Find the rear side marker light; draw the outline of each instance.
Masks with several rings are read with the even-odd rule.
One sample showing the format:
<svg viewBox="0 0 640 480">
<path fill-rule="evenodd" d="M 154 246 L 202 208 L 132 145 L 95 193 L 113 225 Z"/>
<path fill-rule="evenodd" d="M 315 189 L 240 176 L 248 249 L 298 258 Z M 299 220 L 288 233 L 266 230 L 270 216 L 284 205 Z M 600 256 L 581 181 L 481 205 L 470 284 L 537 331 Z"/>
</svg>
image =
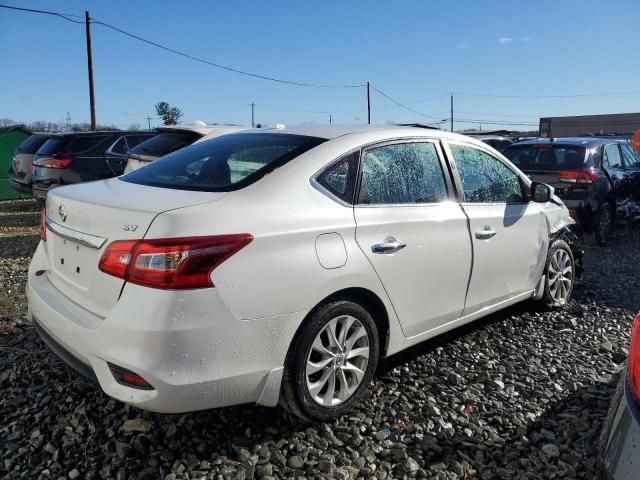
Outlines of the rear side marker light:
<svg viewBox="0 0 640 480">
<path fill-rule="evenodd" d="M 592 184 L 597 180 L 598 176 L 598 171 L 593 168 L 582 170 L 560 171 L 559 174 L 559 178 L 561 182 L 569 183 L 586 184 Z"/>
<path fill-rule="evenodd" d="M 142 390 L 154 390 L 153 386 L 149 383 L 141 376 L 127 369 L 108 363 L 109 369 L 117 382 L 122 385 Z"/>
<path fill-rule="evenodd" d="M 252 235 L 244 233 L 227 235 L 131 241 L 114 241 L 106 248 L 99 262 L 99 269 L 105 273 L 121 278 L 128 282 L 159 289 L 184 289 L 209 288 L 214 286 L 211 280 L 211 272 L 219 265 L 250 243 L 253 239 Z"/>
<path fill-rule="evenodd" d="M 632 327 L 627 368 L 627 379 L 630 391 L 637 402 L 640 402 L 640 314 L 638 314 L 635 319 Z"/>
</svg>

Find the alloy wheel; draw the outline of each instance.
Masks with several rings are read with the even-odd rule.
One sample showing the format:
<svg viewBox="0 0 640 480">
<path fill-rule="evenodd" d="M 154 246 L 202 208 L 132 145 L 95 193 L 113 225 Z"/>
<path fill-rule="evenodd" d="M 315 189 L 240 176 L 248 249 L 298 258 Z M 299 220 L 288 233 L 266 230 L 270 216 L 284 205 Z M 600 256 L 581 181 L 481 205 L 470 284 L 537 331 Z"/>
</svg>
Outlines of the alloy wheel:
<svg viewBox="0 0 640 480">
<path fill-rule="evenodd" d="M 350 315 L 340 315 L 330 320 L 317 335 L 312 344 L 306 363 L 306 383 L 309 394 L 316 403 L 323 406 L 336 406 L 350 398 L 356 391 L 362 382 L 369 362 L 369 336 L 363 324 L 356 318 Z"/>
<path fill-rule="evenodd" d="M 548 273 L 549 291 L 554 301 L 558 303 L 565 303 L 571 290 L 574 277 L 573 265 L 569 253 L 563 249 L 558 249 L 553 254 L 548 269 Z"/>
</svg>

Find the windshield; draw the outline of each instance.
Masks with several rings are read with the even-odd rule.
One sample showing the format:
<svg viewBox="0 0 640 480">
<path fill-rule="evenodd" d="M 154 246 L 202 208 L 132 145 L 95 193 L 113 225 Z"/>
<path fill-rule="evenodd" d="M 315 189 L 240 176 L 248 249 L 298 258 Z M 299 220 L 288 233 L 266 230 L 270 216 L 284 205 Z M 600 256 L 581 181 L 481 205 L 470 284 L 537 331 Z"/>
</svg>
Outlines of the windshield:
<svg viewBox="0 0 640 480">
<path fill-rule="evenodd" d="M 585 161 L 586 149 L 585 147 L 569 145 L 535 144 L 528 144 L 526 145 L 513 145 L 504 150 L 503 154 L 513 163 L 523 171 L 532 170 L 553 170 L 576 169 L 582 167 Z"/>
<path fill-rule="evenodd" d="M 129 154 L 133 156 L 151 157 L 153 159 L 158 158 L 190 145 L 203 136 L 199 133 L 188 131 L 163 132 L 151 138 L 140 143 L 133 148 L 129 150 Z"/>
<path fill-rule="evenodd" d="M 166 188 L 203 191 L 225 191 L 236 190 L 252 183 L 271 171 L 325 141 L 319 138 L 298 135 L 263 133 L 242 133 L 218 137 L 211 140 L 195 144 L 166 156 L 143 168 L 119 178 L 124 181 L 139 184 Z"/>
</svg>

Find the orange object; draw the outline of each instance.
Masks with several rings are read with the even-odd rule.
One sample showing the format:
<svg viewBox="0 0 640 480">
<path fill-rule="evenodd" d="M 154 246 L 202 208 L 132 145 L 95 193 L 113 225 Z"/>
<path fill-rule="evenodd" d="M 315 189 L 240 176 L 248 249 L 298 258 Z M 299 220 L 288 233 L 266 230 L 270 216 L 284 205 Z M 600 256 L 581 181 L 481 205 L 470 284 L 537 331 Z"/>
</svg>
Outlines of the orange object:
<svg viewBox="0 0 640 480">
<path fill-rule="evenodd" d="M 630 141 L 631 145 L 636 151 L 640 152 L 640 129 L 637 129 L 632 136 Z"/>
</svg>

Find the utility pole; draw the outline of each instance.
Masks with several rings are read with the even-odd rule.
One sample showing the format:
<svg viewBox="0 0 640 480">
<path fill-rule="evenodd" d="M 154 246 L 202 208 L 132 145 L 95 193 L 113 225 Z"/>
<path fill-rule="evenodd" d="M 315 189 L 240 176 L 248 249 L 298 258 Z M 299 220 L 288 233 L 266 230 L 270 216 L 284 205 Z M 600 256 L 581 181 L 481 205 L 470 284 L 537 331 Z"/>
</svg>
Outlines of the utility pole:
<svg viewBox="0 0 640 480">
<path fill-rule="evenodd" d="M 331 126 L 332 122 L 332 116 L 333 115 L 329 114 L 329 123 Z"/>
<path fill-rule="evenodd" d="M 371 82 L 367 81 L 367 97 L 368 117 L 368 124 L 371 124 L 371 113 L 370 94 L 370 83 Z"/>
<path fill-rule="evenodd" d="M 249 104 L 251 107 L 251 124 L 252 128 L 255 128 L 255 121 L 254 112 L 255 104 L 256 103 L 252 102 Z"/>
<path fill-rule="evenodd" d="M 153 118 L 149 116 L 146 117 L 143 118 L 146 118 L 148 121 L 148 130 L 150 131 L 151 129 L 150 120 Z"/>
<path fill-rule="evenodd" d="M 450 109 L 451 119 L 450 117 L 451 125 L 451 132 L 453 132 L 453 124 L 454 120 L 453 115 L 453 95 L 452 93 L 450 100 L 451 105 Z"/>
<path fill-rule="evenodd" d="M 87 46 L 87 59 L 89 82 L 90 109 L 91 117 L 91 131 L 96 131 L 96 126 L 95 100 L 94 93 L 93 68 L 92 59 L 91 35 L 90 24 L 90 16 L 89 11 L 85 11 L 86 42 Z"/>
</svg>

